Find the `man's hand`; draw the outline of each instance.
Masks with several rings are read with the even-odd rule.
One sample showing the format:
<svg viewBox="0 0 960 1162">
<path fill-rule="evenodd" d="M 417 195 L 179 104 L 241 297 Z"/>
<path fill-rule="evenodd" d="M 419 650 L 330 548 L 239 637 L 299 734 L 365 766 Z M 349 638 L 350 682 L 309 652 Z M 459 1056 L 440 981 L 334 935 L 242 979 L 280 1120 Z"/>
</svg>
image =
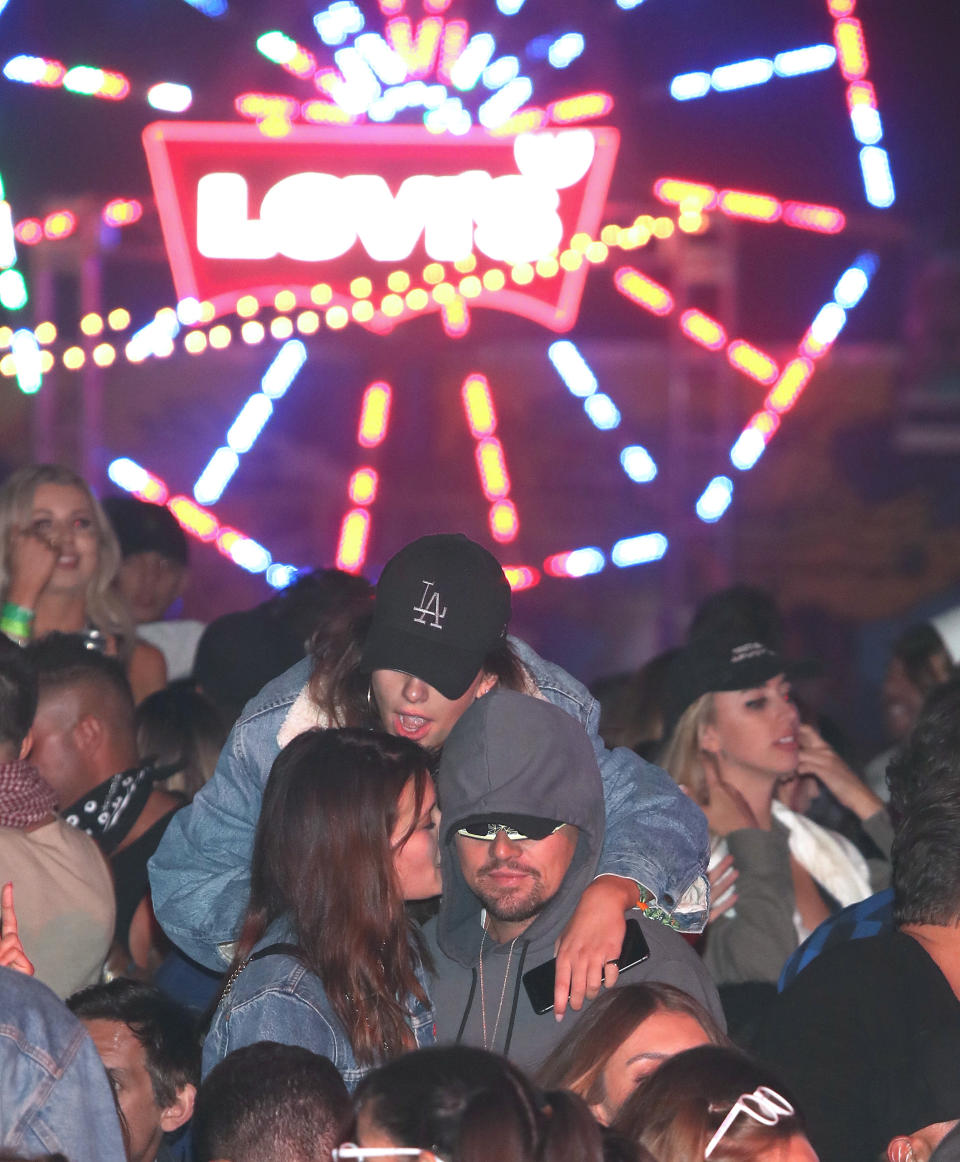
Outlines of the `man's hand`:
<svg viewBox="0 0 960 1162">
<path fill-rule="evenodd" d="M 625 912 L 636 906 L 638 895 L 637 885 L 633 880 L 605 874 L 593 881 L 584 892 L 572 917 L 556 944 L 556 978 L 554 1000 L 554 1013 L 557 1021 L 562 1020 L 568 1005 L 579 1011 L 585 1000 L 596 997 L 602 986 L 613 987 L 618 975 L 616 961 L 620 954 L 626 930 Z"/>
<path fill-rule="evenodd" d="M 738 898 L 734 886 L 739 874 L 732 854 L 728 854 L 713 868 L 707 871 L 710 885 L 710 910 L 708 924 L 735 906 Z"/>
<path fill-rule="evenodd" d="M 0 966 L 8 967 L 30 976 L 34 975 L 34 967 L 25 954 L 18 935 L 17 923 L 14 908 L 13 884 L 8 882 L 3 887 L 0 897 Z"/>
</svg>

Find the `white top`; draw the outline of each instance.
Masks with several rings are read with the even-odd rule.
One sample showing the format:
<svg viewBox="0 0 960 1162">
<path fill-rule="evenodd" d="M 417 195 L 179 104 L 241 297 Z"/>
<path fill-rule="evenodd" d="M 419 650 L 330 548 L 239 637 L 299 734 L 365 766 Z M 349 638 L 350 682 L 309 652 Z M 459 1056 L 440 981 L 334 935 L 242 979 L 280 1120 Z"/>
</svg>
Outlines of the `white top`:
<svg viewBox="0 0 960 1162">
<path fill-rule="evenodd" d="M 183 619 L 142 623 L 136 626 L 136 635 L 158 648 L 165 656 L 168 682 L 191 676 L 199 639 L 206 627 L 204 623 L 195 620 Z"/>
</svg>

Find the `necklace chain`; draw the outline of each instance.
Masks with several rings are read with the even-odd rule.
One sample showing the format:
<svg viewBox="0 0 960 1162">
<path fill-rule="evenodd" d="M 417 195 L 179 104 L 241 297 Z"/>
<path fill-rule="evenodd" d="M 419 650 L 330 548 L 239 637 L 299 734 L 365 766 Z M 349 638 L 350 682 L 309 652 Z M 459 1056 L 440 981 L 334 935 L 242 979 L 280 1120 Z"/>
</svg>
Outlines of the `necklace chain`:
<svg viewBox="0 0 960 1162">
<path fill-rule="evenodd" d="M 495 1047 L 497 1034 L 501 1018 L 514 948 L 519 936 L 515 937 L 511 943 L 509 949 L 500 997 L 491 1037 L 488 1043 L 483 968 L 483 951 L 487 933 L 484 926 L 481 942 L 478 971 L 480 988 L 482 1036 L 484 1049 L 491 1049 Z"/>
</svg>

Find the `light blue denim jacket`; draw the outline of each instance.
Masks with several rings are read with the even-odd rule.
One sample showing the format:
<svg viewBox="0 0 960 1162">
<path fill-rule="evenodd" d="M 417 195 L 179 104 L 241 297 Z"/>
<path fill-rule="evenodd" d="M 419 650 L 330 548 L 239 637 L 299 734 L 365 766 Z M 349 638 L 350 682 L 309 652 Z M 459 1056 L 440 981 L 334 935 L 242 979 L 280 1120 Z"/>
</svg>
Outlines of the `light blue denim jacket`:
<svg viewBox="0 0 960 1162">
<path fill-rule="evenodd" d="M 123 1140 L 110 1084 L 97 1051 L 82 1025 L 47 986 L 10 968 L 0 967 L 0 1147 L 23 1156 L 61 1153 L 74 1162 L 126 1162 Z"/>
<path fill-rule="evenodd" d="M 212 778 L 188 806 L 174 815 L 149 866 L 154 911 L 168 936 L 186 954 L 208 967 L 222 970 L 232 957 L 224 946 L 235 940 L 248 895 L 250 859 L 263 788 L 279 749 L 277 735 L 298 695 L 310 680 L 311 662 L 305 659 L 268 684 L 246 707 L 231 731 Z M 681 930 L 697 932 L 705 925 L 709 896 L 705 872 L 708 855 L 708 829 L 702 810 L 679 790 L 667 773 L 626 748 L 607 750 L 598 735 L 599 705 L 586 688 L 558 666 L 544 661 L 528 646 L 513 637 L 510 642 L 539 693 L 583 723 L 597 752 L 603 783 L 607 830 L 598 872 L 632 878 L 648 890 Z M 316 725 L 327 725 L 318 713 Z"/>
<path fill-rule="evenodd" d="M 278 952 L 249 963 L 239 974 L 227 995 L 220 1002 L 203 1045 L 202 1062 L 203 1077 L 234 1049 L 260 1041 L 268 1040 L 303 1047 L 330 1059 L 341 1074 L 348 1089 L 352 1091 L 372 1066 L 363 1067 L 358 1065 L 345 1029 L 333 1009 L 321 980 L 293 956 Z M 411 997 L 409 1023 L 419 1048 L 436 1043 L 436 1029 L 433 1010 Z M 274 943 L 295 943 L 295 936 L 285 922 L 277 921 L 252 950 L 253 955 Z M 427 985 L 422 967 L 418 965 L 417 976 L 426 993 Z"/>
</svg>

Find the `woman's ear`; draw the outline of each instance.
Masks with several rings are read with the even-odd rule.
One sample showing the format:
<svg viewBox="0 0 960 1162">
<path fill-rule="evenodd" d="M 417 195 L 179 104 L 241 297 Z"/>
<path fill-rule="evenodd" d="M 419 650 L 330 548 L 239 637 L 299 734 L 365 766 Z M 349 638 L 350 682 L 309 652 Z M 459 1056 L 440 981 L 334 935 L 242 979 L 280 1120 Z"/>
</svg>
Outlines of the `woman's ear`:
<svg viewBox="0 0 960 1162">
<path fill-rule="evenodd" d="M 476 692 L 475 698 L 479 698 L 486 694 L 496 685 L 498 680 L 495 674 L 486 673 L 483 676 Z"/>
<path fill-rule="evenodd" d="M 712 754 L 717 754 L 721 748 L 718 731 L 714 725 L 709 723 L 705 723 L 699 727 L 698 734 L 698 744 L 701 750 L 705 751 Z"/>
</svg>

